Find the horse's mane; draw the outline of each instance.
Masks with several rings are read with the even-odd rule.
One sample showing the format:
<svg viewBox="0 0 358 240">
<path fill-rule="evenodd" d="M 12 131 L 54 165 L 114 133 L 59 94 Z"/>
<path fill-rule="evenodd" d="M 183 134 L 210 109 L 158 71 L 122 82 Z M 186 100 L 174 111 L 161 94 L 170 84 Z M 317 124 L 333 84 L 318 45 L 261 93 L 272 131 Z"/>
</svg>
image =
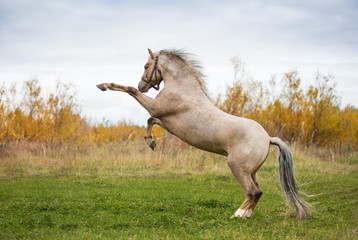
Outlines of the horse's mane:
<svg viewBox="0 0 358 240">
<path fill-rule="evenodd" d="M 205 94 L 205 95 L 209 97 L 207 93 L 206 83 L 205 78 L 206 77 L 202 72 L 203 67 L 202 66 L 200 62 L 194 58 L 196 56 L 193 54 L 189 53 L 182 49 L 164 49 L 159 52 L 159 54 L 163 53 L 171 55 L 179 58 L 182 60 L 191 67 L 194 71 L 196 78 L 198 81 L 201 88 Z"/>
</svg>

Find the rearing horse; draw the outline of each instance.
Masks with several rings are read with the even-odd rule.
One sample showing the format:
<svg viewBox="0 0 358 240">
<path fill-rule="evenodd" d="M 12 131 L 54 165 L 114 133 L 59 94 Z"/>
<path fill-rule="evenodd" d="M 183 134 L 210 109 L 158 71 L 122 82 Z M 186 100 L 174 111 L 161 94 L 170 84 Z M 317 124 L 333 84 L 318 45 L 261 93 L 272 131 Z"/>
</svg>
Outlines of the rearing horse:
<svg viewBox="0 0 358 240">
<path fill-rule="evenodd" d="M 103 83 L 96 86 L 102 90 L 112 90 L 126 92 L 136 99 L 150 114 L 145 139 L 153 150 L 155 145 L 152 133 L 152 125 L 157 124 L 184 141 L 200 149 L 227 156 L 227 162 L 233 174 L 245 192 L 245 200 L 232 217 L 250 218 L 262 194 L 262 190 L 256 180 L 256 173 L 268 156 L 270 144 L 278 146 L 280 150 L 280 154 L 278 158 L 279 166 L 279 177 L 282 190 L 288 203 L 292 202 L 296 209 L 298 219 L 308 218 L 311 214 L 307 203 L 299 196 L 295 181 L 292 153 L 287 145 L 278 138 L 271 138 L 261 125 L 252 120 L 231 115 L 224 112 L 215 107 L 205 93 L 202 78 L 197 62 L 190 59 L 186 53 L 178 50 L 163 50 L 155 54 L 148 48 L 150 56 L 144 67 L 144 73 L 137 89 L 133 87 L 124 86 L 112 83 Z M 142 94 L 152 88 L 159 90 L 159 85 L 163 80 L 165 86 L 154 99 Z"/>
</svg>

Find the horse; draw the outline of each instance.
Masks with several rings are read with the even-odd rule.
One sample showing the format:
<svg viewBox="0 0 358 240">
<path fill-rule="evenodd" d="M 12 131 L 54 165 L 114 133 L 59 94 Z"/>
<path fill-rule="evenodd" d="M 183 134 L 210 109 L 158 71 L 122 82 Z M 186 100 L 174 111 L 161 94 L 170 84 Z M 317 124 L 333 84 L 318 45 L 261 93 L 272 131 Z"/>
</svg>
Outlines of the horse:
<svg viewBox="0 0 358 240">
<path fill-rule="evenodd" d="M 293 155 L 287 144 L 277 137 L 270 137 L 261 125 L 253 120 L 228 114 L 215 107 L 207 95 L 200 64 L 187 53 L 181 50 L 171 49 L 162 50 L 155 53 L 148 49 L 149 57 L 144 67 L 144 72 L 137 88 L 111 83 L 103 83 L 96 86 L 103 91 L 110 90 L 126 92 L 133 97 L 149 112 L 150 116 L 144 138 L 149 146 L 154 149 L 156 144 L 152 132 L 153 125 L 159 125 L 172 134 L 189 144 L 200 149 L 226 156 L 228 165 L 238 182 L 245 192 L 245 199 L 231 218 L 250 218 L 263 192 L 256 179 L 256 173 L 265 161 L 269 153 L 270 144 L 279 147 L 278 161 L 279 165 L 279 178 L 282 190 L 289 206 L 294 205 L 298 219 L 305 219 L 310 217 L 311 213 L 309 204 L 302 199 L 299 194 L 294 174 Z M 151 87 L 159 91 L 161 82 L 164 82 L 164 87 L 153 99 L 145 94 Z"/>
</svg>

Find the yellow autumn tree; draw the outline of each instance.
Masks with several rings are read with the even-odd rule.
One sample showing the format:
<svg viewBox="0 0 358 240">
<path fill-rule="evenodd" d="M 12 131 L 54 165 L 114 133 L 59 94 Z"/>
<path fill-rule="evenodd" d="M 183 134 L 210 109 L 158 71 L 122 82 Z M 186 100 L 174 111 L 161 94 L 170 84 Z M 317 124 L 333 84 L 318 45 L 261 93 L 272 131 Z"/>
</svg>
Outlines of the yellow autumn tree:
<svg viewBox="0 0 358 240">
<path fill-rule="evenodd" d="M 18 93 L 15 86 L 8 88 L 2 85 L 0 89 L 0 136 L 2 152 L 6 152 L 9 146 L 25 141 L 35 143 L 40 143 L 42 147 L 49 147 L 54 148 L 67 144 L 74 146 L 78 146 L 94 144 L 101 144 L 116 141 L 126 141 L 144 135 L 144 128 L 125 122 L 120 122 L 116 125 L 110 124 L 91 125 L 81 114 L 74 86 L 70 84 L 63 83 L 58 80 L 55 91 L 46 96 L 42 95 L 42 89 L 37 78 L 24 82 L 22 90 Z"/>
<path fill-rule="evenodd" d="M 335 85 L 332 75 L 324 75 L 317 72 L 315 81 L 306 90 L 302 86 L 298 71 L 291 71 L 284 74 L 281 84 L 281 90 L 274 89 L 276 78 L 271 79 L 271 88 L 246 76 L 246 72 L 241 68 L 245 65 L 239 62 L 237 58 L 232 60 L 234 67 L 234 81 L 232 85 L 228 86 L 224 96 L 219 95 L 216 102 L 216 106 L 222 110 L 234 115 L 253 119 L 259 122 L 268 132 L 272 136 L 278 136 L 290 142 L 298 143 L 304 146 L 311 146 L 326 147 L 343 150 L 346 149 L 358 149 L 358 143 L 357 138 L 358 132 L 357 108 L 351 106 L 341 109 L 339 98 L 335 89 Z M 277 95 L 273 93 L 281 92 Z"/>
</svg>

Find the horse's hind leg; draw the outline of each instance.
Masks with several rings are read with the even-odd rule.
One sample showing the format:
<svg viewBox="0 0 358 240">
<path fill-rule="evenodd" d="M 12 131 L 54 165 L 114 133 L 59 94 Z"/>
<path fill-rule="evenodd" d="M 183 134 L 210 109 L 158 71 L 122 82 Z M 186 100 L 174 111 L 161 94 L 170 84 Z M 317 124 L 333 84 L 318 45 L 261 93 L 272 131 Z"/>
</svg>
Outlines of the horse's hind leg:
<svg viewBox="0 0 358 240">
<path fill-rule="evenodd" d="M 152 129 L 155 123 L 156 124 L 161 126 L 162 125 L 161 121 L 157 118 L 154 118 L 152 117 L 147 120 L 147 126 L 146 131 L 144 137 L 144 138 L 147 143 L 151 148 L 153 151 L 156 146 L 156 143 L 153 134 Z"/>
<path fill-rule="evenodd" d="M 256 186 L 261 194 L 257 195 L 255 199 L 254 200 L 254 204 L 253 202 L 252 209 L 254 210 L 262 194 L 262 190 L 258 183 L 256 179 L 256 173 L 255 173 L 251 175 L 253 181 Z"/>
<path fill-rule="evenodd" d="M 241 174 L 241 176 L 237 178 L 240 184 L 243 188 L 245 192 L 245 199 L 244 201 L 239 208 L 235 213 L 233 217 L 251 218 L 249 217 L 251 217 L 256 206 L 262 194 L 262 190 L 257 187 L 256 186 L 252 181 L 250 174 Z"/>
<path fill-rule="evenodd" d="M 256 172 L 248 170 L 247 164 L 243 164 L 239 159 L 233 159 L 230 155 L 228 158 L 228 164 L 232 172 L 245 192 L 245 199 L 239 208 L 232 217 L 236 217 L 249 218 L 251 217 L 256 206 L 262 194 L 262 190 L 254 180 L 252 177 L 252 172 Z"/>
</svg>

